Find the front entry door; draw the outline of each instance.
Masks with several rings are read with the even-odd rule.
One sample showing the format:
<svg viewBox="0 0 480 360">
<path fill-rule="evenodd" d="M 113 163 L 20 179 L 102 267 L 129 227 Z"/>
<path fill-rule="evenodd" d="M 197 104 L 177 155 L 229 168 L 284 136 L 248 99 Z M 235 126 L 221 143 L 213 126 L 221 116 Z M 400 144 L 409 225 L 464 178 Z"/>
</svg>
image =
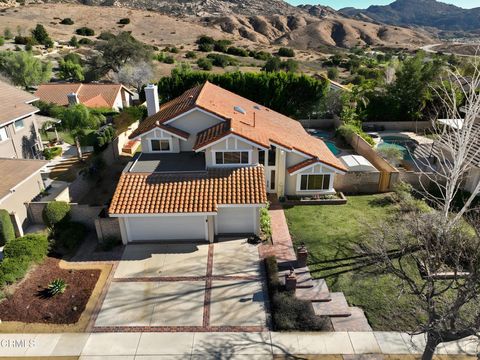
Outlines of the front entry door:
<svg viewBox="0 0 480 360">
<path fill-rule="evenodd" d="M 276 147 L 272 146 L 270 150 L 266 153 L 268 154 L 266 161 L 265 170 L 266 172 L 267 190 L 268 193 L 275 193 L 276 191 L 277 184 L 276 177 Z"/>
</svg>

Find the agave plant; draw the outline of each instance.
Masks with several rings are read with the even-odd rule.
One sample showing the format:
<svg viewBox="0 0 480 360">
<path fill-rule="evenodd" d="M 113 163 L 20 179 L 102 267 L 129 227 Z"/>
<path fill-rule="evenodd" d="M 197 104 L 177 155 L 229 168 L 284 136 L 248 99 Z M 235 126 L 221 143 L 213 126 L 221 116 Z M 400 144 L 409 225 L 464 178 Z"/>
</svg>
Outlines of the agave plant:
<svg viewBox="0 0 480 360">
<path fill-rule="evenodd" d="M 53 297 L 53 296 L 64 293 L 67 287 L 67 283 L 62 279 L 54 279 L 47 287 L 47 291 L 49 295 Z"/>
</svg>

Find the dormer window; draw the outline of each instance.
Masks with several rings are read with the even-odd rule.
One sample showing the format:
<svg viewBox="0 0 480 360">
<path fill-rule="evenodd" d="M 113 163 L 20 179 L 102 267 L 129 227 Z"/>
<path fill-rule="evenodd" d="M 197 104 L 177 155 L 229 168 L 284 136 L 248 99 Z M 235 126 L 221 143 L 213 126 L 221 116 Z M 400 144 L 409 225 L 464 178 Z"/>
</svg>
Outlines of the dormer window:
<svg viewBox="0 0 480 360">
<path fill-rule="evenodd" d="M 151 151 L 154 152 L 170 152 L 171 150 L 171 144 L 169 139 L 151 139 L 150 141 L 151 147 Z"/>
<path fill-rule="evenodd" d="M 246 165 L 250 164 L 250 151 L 220 151 L 215 153 L 215 165 Z"/>
</svg>

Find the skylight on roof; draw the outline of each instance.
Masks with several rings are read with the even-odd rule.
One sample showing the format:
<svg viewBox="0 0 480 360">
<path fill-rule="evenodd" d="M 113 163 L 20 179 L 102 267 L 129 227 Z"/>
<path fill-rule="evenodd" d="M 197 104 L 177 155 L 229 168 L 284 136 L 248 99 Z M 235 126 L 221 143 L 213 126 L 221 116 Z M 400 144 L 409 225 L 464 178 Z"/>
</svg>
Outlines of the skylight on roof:
<svg viewBox="0 0 480 360">
<path fill-rule="evenodd" d="M 234 106 L 234 109 L 235 111 L 245 115 L 246 113 L 246 112 L 242 107 L 238 106 Z"/>
</svg>

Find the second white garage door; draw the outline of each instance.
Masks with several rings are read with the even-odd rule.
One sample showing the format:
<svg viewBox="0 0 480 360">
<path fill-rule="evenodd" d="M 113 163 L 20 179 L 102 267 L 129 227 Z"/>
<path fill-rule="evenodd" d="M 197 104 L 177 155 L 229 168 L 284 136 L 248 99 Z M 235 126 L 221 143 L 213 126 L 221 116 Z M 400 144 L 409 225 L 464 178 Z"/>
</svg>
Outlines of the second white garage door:
<svg viewBox="0 0 480 360">
<path fill-rule="evenodd" d="M 216 217 L 216 230 L 217 234 L 249 234 L 256 233 L 256 213 L 257 211 L 255 207 L 219 207 L 217 216 Z"/>
<path fill-rule="evenodd" d="M 206 216 L 160 216 L 158 217 L 132 218 L 125 218 L 126 225 L 129 241 L 182 240 L 207 240 L 206 235 Z"/>
</svg>

